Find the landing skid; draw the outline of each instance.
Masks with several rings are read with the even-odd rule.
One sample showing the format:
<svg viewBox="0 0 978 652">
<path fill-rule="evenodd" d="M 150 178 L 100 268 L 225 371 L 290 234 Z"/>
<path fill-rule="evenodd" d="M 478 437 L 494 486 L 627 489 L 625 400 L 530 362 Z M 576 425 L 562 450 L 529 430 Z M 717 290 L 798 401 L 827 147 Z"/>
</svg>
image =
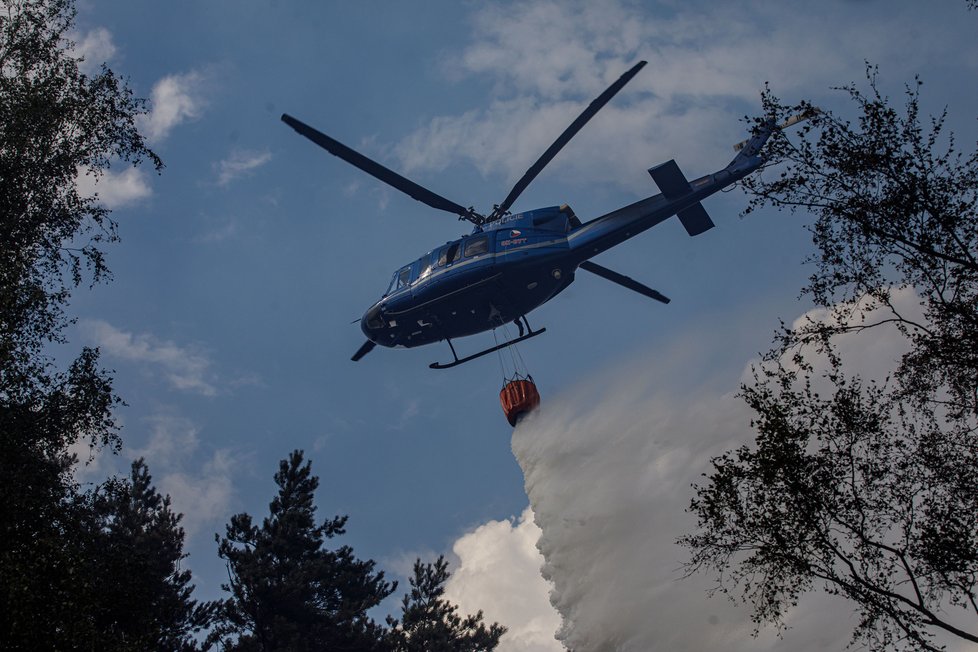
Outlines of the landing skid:
<svg viewBox="0 0 978 652">
<path fill-rule="evenodd" d="M 526 321 L 526 328 L 528 332 L 524 334 L 523 327 L 519 319 L 515 322 L 519 328 L 520 336 L 498 345 L 469 356 L 463 358 L 459 358 L 450 339 L 446 339 L 454 356 L 454 361 L 449 363 L 443 363 L 435 362 L 430 364 L 428 368 L 435 369 L 446 369 L 451 368 L 484 356 L 491 353 L 513 345 L 536 336 L 545 332 L 545 327 L 534 332 Z M 525 316 L 521 320 L 525 322 Z"/>
</svg>

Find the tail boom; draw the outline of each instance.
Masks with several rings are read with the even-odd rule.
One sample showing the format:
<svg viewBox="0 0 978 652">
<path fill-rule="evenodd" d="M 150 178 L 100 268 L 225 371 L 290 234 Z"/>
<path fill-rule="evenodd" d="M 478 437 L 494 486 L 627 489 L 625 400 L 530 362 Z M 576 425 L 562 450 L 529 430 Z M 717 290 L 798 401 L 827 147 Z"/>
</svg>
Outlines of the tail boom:
<svg viewBox="0 0 978 652">
<path fill-rule="evenodd" d="M 729 186 L 760 168 L 765 161 L 759 152 L 778 126 L 771 123 L 762 126 L 742 148 L 734 159 L 723 169 L 689 182 L 673 159 L 649 169 L 649 173 L 662 192 L 594 219 L 568 233 L 568 248 L 578 253 L 578 262 L 586 260 L 676 215 L 690 236 L 699 235 L 715 226 L 700 201 Z"/>
</svg>

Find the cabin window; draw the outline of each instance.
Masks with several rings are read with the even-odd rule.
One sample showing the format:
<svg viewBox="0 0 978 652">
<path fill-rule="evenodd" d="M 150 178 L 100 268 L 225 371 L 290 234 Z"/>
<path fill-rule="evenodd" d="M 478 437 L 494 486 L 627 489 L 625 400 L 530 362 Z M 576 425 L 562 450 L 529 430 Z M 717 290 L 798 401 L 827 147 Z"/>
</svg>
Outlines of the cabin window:
<svg viewBox="0 0 978 652">
<path fill-rule="evenodd" d="M 460 256 L 460 242 L 457 241 L 442 249 L 439 256 L 438 265 L 440 267 L 455 262 Z"/>
<path fill-rule="evenodd" d="M 435 253 L 430 253 L 421 258 L 419 267 L 420 271 L 419 276 L 419 280 L 422 280 L 426 278 L 430 275 L 437 257 Z"/>
<path fill-rule="evenodd" d="M 482 235 L 476 237 L 470 238 L 466 241 L 464 253 L 465 257 L 472 257 L 487 253 L 488 251 L 488 235 Z"/>
</svg>

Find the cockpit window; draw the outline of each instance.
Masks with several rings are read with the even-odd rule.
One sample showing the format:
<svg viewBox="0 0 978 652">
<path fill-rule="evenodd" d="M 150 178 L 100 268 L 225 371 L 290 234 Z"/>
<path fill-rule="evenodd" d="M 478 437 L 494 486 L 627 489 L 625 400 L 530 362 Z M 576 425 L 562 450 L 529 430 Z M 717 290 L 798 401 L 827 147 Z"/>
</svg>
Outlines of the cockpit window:
<svg viewBox="0 0 978 652">
<path fill-rule="evenodd" d="M 389 286 L 384 296 L 409 286 L 412 279 L 412 270 L 415 264 L 413 263 L 395 272 L 392 278 Z"/>
<path fill-rule="evenodd" d="M 488 251 L 488 235 L 480 235 L 482 236 L 473 237 L 468 239 L 465 244 L 465 249 L 464 253 L 465 257 L 471 257 L 483 254 Z"/>
<path fill-rule="evenodd" d="M 411 275 L 411 265 L 408 265 L 400 270 L 397 275 L 397 284 L 396 289 L 400 289 L 406 287 L 410 285 Z"/>
</svg>

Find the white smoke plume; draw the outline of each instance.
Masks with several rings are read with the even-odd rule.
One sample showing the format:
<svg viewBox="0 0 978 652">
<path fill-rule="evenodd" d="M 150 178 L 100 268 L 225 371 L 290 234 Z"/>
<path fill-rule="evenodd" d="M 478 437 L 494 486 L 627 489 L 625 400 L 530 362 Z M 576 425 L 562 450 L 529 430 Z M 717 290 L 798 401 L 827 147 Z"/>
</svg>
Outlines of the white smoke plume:
<svg viewBox="0 0 978 652">
<path fill-rule="evenodd" d="M 715 579 L 703 576 L 682 579 L 687 552 L 674 542 L 695 527 L 695 519 L 685 511 L 692 494 L 691 484 L 704 480 L 711 458 L 752 439 L 749 410 L 736 395 L 744 368 L 709 373 L 730 343 L 705 332 L 660 348 L 558 396 L 545 398 L 541 409 L 520 424 L 513 434 L 512 449 L 524 472 L 526 489 L 537 525 L 543 530 L 537 545 L 544 557 L 543 573 L 554 585 L 550 600 L 564 620 L 557 638 L 573 652 L 617 650 L 789 650 L 801 652 L 844 649 L 856 622 L 846 601 L 819 593 L 809 594 L 786 620 L 790 629 L 783 640 L 767 629 L 754 639 L 749 610 L 719 594 L 707 597 Z"/>
<path fill-rule="evenodd" d="M 685 511 L 693 494 L 692 483 L 703 483 L 713 457 L 753 440 L 750 411 L 737 394 L 740 383 L 750 377 L 750 360 L 734 363 L 738 325 L 726 321 L 724 338 L 706 330 L 662 345 L 554 397 L 545 397 L 541 408 L 518 425 L 512 437 L 512 449 L 522 468 L 535 522 L 542 530 L 537 546 L 542 554 L 543 575 L 553 583 L 550 600 L 564 621 L 556 637 L 572 652 L 723 650 L 727 652 L 770 650 L 805 652 L 846 649 L 857 621 L 850 602 L 817 590 L 805 595 L 785 619 L 788 629 L 781 638 L 771 629 L 762 630 L 756 638 L 748 607 L 733 603 L 721 594 L 707 595 L 717 578 L 699 575 L 684 579 L 682 566 L 689 554 L 674 542 L 695 528 L 695 518 Z M 835 340 L 848 372 L 879 380 L 891 372 L 907 345 L 895 327 L 888 326 L 863 334 L 847 334 Z M 893 290 L 890 300 L 901 314 L 919 317 L 919 299 L 911 288 Z M 797 328 L 805 319 L 834 320 L 832 311 L 811 310 L 793 323 Z M 948 650 L 956 652 L 971 648 L 959 639 L 943 639 Z M 870 311 L 866 323 L 875 322 L 886 313 Z"/>
</svg>

